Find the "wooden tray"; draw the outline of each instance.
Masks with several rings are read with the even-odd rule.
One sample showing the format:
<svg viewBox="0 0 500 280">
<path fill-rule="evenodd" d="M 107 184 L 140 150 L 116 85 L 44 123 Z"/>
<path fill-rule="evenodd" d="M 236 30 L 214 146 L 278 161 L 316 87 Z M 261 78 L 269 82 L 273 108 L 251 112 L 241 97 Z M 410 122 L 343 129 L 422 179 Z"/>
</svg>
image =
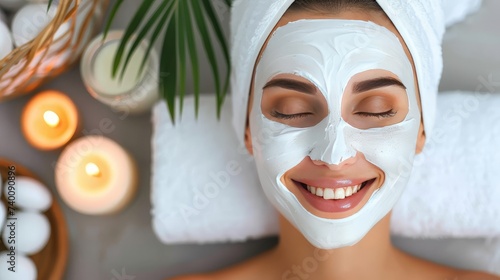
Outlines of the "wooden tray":
<svg viewBox="0 0 500 280">
<path fill-rule="evenodd" d="M 42 251 L 37 254 L 29 257 L 34 261 L 38 271 L 38 279 L 49 280 L 62 280 L 63 278 L 68 256 L 68 234 L 66 222 L 64 216 L 56 199 L 53 196 L 53 202 L 50 208 L 44 213 L 50 222 L 51 226 L 51 235 L 48 243 Z M 0 171 L 5 182 L 6 181 L 8 169 L 9 166 L 15 166 L 16 170 L 16 176 L 28 176 L 40 181 L 32 172 L 15 162 L 0 158 Z M 0 251 L 5 250 L 5 246 L 0 241 Z M 4 201 L 5 204 L 5 196 L 2 196 Z"/>
</svg>

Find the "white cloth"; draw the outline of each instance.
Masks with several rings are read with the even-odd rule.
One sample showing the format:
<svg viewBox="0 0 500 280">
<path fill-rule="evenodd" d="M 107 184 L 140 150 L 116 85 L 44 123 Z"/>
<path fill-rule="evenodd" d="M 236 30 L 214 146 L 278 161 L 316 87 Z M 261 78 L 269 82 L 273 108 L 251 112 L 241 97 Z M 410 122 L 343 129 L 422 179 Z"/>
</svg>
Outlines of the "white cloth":
<svg viewBox="0 0 500 280">
<path fill-rule="evenodd" d="M 269 204 L 260 187 L 254 164 L 232 132 L 230 121 L 230 104 L 226 102 L 221 121 L 216 122 L 215 95 L 202 96 L 198 123 L 194 118 L 192 98 L 187 97 L 182 120 L 172 127 L 164 102 L 154 108 L 153 167 L 151 199 L 154 232 L 163 243 L 197 243 L 239 241 L 276 234 L 278 229 L 276 212 Z M 500 170 L 500 154 L 497 147 L 500 142 L 500 94 L 440 93 L 438 100 L 438 116 L 434 135 L 428 142 L 428 147 L 423 154 L 417 156 L 410 182 L 393 212 L 391 227 L 392 234 L 416 238 L 473 237 L 500 238 L 500 190 L 496 177 Z M 242 168 L 237 172 L 232 172 L 235 166 Z"/>
</svg>

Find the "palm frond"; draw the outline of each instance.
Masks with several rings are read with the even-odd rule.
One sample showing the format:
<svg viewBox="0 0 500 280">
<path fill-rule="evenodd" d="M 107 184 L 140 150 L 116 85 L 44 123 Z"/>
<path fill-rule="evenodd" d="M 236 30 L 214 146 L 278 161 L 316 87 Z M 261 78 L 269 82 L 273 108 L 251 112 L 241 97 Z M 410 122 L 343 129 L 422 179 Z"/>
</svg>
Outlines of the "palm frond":
<svg viewBox="0 0 500 280">
<path fill-rule="evenodd" d="M 177 24 L 177 20 L 178 14 L 174 8 L 173 18 L 171 16 L 164 35 L 164 39 L 160 56 L 160 74 L 159 87 L 164 99 L 166 100 L 172 122 L 175 123 L 175 100 L 177 85 L 177 59 L 176 54 Z"/>
<path fill-rule="evenodd" d="M 184 24 L 187 32 L 186 33 L 187 44 L 189 53 L 189 56 L 191 63 L 192 72 L 194 88 L 195 104 L 195 112 L 196 118 L 198 117 L 199 105 L 200 81 L 200 72 L 199 67 L 198 56 L 196 48 L 195 40 L 193 32 L 189 32 L 193 30 L 191 19 L 192 19 L 192 13 L 190 9 L 188 4 L 188 8 L 187 12 L 189 12 L 189 16 L 185 18 Z"/>
<path fill-rule="evenodd" d="M 124 53 L 129 41 L 132 37 L 137 31 L 145 17 L 155 0 L 143 0 L 142 4 L 139 7 L 135 14 L 132 18 L 128 26 L 123 35 L 122 39 L 118 48 L 113 62 L 113 66 L 112 71 L 113 77 L 115 77 L 117 73 Z M 122 68 L 122 74 L 128 65 L 125 62 Z"/>
<path fill-rule="evenodd" d="M 53 0 L 49 0 L 48 3 L 47 11 L 49 11 L 51 6 L 52 6 Z"/>
<path fill-rule="evenodd" d="M 213 29 L 219 42 L 219 44 L 222 48 L 227 70 L 231 69 L 230 68 L 230 58 L 229 51 L 225 37 L 221 28 L 212 4 L 212 2 L 208 1 L 201 1 L 204 5 L 206 13 L 213 27 Z M 218 96 L 217 104 L 218 108 L 217 114 L 220 118 L 220 110 L 224 101 L 225 93 L 227 93 L 229 84 L 230 72 L 226 71 L 225 81 L 224 85 L 222 89 L 222 94 Z"/>
<path fill-rule="evenodd" d="M 217 15 L 211 0 L 140 0 L 142 2 L 129 23 L 125 31 L 113 61 L 112 72 L 114 76 L 121 70 L 121 78 L 134 52 L 143 40 L 149 36 L 149 45 L 139 71 L 141 73 L 155 42 L 165 28 L 160 57 L 159 82 L 160 94 L 166 102 L 172 121 L 175 122 L 176 110 L 175 99 L 179 96 L 180 113 L 183 108 L 183 100 L 186 93 L 187 70 L 188 58 L 191 63 L 191 74 L 193 79 L 195 102 L 195 113 L 198 117 L 200 86 L 200 71 L 197 50 L 197 41 L 193 33 L 197 32 L 200 36 L 203 47 L 207 56 L 215 83 L 215 90 L 217 97 L 217 116 L 220 117 L 222 107 L 229 84 L 230 62 L 228 46 Z M 105 28 L 105 35 L 109 28 L 124 0 L 116 0 Z M 225 75 L 221 75 L 220 67 L 216 57 L 216 44 L 220 47 L 224 57 L 224 61 L 227 71 Z M 152 5 L 160 1 L 159 7 L 148 16 Z M 226 6 L 231 6 L 231 0 L 223 0 Z M 216 35 L 213 40 L 211 34 Z"/>
<path fill-rule="evenodd" d="M 123 3 L 124 0 L 117 0 L 113 6 L 111 10 L 110 15 L 106 23 L 104 30 L 103 40 L 105 39 L 113 21 L 114 20 L 119 9 Z M 50 0 L 49 5 L 50 7 L 50 3 L 53 1 L 51 0 Z"/>
</svg>

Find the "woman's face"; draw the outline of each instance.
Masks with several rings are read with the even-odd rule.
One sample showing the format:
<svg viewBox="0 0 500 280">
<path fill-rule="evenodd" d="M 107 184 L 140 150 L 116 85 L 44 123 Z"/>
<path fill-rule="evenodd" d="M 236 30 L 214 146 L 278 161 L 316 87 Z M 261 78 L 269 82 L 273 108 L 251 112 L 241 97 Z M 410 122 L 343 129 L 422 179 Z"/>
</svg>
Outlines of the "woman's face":
<svg viewBox="0 0 500 280">
<path fill-rule="evenodd" d="M 301 12 L 287 13 L 277 25 L 276 33 L 268 39 L 256 67 L 251 93 L 246 145 L 254 154 L 260 179 L 266 195 L 279 211 L 304 234 L 307 239 L 317 247 L 329 249 L 351 245 L 357 242 L 393 207 L 406 183 L 416 149 L 420 149 L 424 141 L 421 122 L 418 91 L 411 57 L 398 32 L 383 14 L 354 11 L 347 11 L 333 15 Z"/>
</svg>

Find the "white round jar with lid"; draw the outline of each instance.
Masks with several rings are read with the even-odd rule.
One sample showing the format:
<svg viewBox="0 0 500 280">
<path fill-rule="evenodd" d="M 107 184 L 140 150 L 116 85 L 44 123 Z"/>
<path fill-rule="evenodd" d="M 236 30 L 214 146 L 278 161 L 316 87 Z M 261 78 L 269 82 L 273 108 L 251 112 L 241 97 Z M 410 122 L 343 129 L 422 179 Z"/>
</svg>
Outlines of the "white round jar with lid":
<svg viewBox="0 0 500 280">
<path fill-rule="evenodd" d="M 147 41 L 143 40 L 136 49 L 131 57 L 123 74 L 121 73 L 123 66 L 130 44 L 126 48 L 119 68 L 115 78 L 112 74 L 112 68 L 115 55 L 119 47 L 124 31 L 118 30 L 109 32 L 103 41 L 103 33 L 93 39 L 84 52 L 80 65 L 82 78 L 89 93 L 95 98 L 101 102 L 111 107 L 116 111 L 126 114 L 140 114 L 150 111 L 153 106 L 159 99 L 158 70 L 159 72 L 158 56 L 153 47 L 149 53 L 142 71 L 139 70 L 149 45 Z"/>
</svg>

